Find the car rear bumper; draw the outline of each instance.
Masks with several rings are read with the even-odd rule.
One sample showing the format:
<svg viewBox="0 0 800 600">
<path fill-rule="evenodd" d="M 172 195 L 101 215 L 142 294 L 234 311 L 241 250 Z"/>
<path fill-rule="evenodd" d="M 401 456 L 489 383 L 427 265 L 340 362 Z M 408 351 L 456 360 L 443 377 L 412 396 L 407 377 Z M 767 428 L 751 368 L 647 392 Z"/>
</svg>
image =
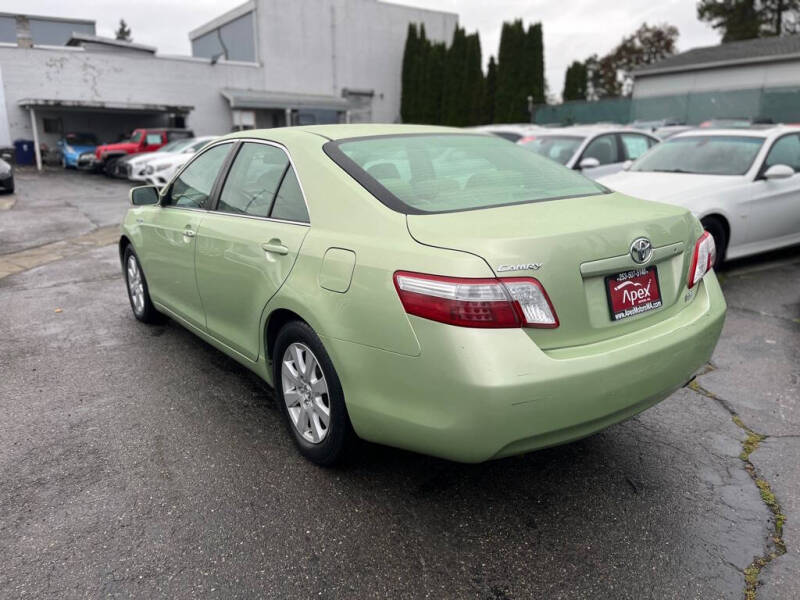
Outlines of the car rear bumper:
<svg viewBox="0 0 800 600">
<path fill-rule="evenodd" d="M 635 333 L 580 347 L 541 351 L 521 329 L 484 330 L 455 327 L 410 317 L 422 349 L 421 356 L 409 357 L 331 338 L 323 339 L 341 379 L 351 420 L 357 433 L 364 439 L 463 462 L 476 462 L 521 453 L 578 439 L 624 420 L 661 401 L 683 385 L 710 359 L 723 325 L 726 305 L 713 272 L 698 287 L 693 299 L 677 315 Z"/>
</svg>

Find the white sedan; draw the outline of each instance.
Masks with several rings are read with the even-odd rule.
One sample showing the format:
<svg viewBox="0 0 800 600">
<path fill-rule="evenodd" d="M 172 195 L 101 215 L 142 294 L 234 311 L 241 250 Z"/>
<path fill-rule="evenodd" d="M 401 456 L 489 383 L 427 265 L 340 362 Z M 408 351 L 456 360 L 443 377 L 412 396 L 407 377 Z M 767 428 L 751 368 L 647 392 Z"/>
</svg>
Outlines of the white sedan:
<svg viewBox="0 0 800 600">
<path fill-rule="evenodd" d="M 520 139 L 517 143 L 530 150 L 547 157 L 568 167 L 582 172 L 585 176 L 595 179 L 621 170 L 626 161 L 636 159 L 660 141 L 657 137 L 636 129 L 599 125 L 547 129 Z"/>
<path fill-rule="evenodd" d="M 796 127 L 775 127 L 767 129 L 745 129 L 695 130 L 677 135 L 663 142 L 637 160 L 625 171 L 598 179 L 610 188 L 636 197 L 679 205 L 690 209 L 713 236 L 717 249 L 717 265 L 725 258 L 732 259 L 800 243 L 800 130 Z"/>
<path fill-rule="evenodd" d="M 143 177 L 149 184 L 161 187 L 167 184 L 174 174 L 199 150 L 211 141 L 215 140 L 217 136 L 205 136 L 191 139 L 179 152 L 174 152 L 152 158 L 143 166 Z"/>
</svg>

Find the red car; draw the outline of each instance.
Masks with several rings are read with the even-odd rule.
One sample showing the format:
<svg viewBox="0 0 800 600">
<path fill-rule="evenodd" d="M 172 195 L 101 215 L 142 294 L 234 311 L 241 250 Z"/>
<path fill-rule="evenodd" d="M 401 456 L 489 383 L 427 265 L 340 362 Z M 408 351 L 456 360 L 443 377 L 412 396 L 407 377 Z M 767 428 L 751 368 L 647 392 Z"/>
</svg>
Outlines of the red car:
<svg viewBox="0 0 800 600">
<path fill-rule="evenodd" d="M 134 130 L 129 140 L 122 142 L 97 146 L 93 152 L 86 152 L 79 157 L 77 163 L 78 168 L 98 172 L 102 170 L 109 175 L 114 174 L 117 160 L 123 156 L 147 152 L 154 152 L 167 143 L 174 140 L 194 137 L 192 130 L 183 129 L 159 128 Z"/>
</svg>

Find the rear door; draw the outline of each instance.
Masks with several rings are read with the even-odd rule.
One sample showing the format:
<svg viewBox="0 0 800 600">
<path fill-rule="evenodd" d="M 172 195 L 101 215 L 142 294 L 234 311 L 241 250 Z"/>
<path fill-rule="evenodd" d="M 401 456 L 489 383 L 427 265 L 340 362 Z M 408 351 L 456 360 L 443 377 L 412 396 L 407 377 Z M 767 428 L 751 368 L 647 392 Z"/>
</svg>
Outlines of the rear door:
<svg viewBox="0 0 800 600">
<path fill-rule="evenodd" d="M 645 153 L 649 148 L 658 143 L 657 141 L 650 137 L 639 133 L 631 132 L 619 133 L 619 139 L 621 144 L 623 155 L 623 161 L 631 160 L 635 160 Z"/>
<path fill-rule="evenodd" d="M 216 338 L 251 360 L 258 358 L 261 335 L 259 324 L 264 307 L 281 286 L 292 269 L 302 242 L 309 230 L 309 214 L 297 176 L 286 151 L 280 146 L 265 142 L 248 141 L 240 144 L 220 191 L 216 206 L 200 224 L 197 239 L 197 281 L 200 297 L 205 310 L 208 331 Z"/>
<path fill-rule="evenodd" d="M 204 217 L 219 173 L 233 144 L 225 143 L 213 147 L 197 156 L 166 191 L 158 208 L 142 216 L 141 226 L 143 241 L 139 251 L 152 299 L 197 327 L 205 328 L 205 317 L 195 278 L 195 253 L 197 232 Z"/>
<path fill-rule="evenodd" d="M 785 238 L 800 237 L 800 133 L 792 133 L 778 138 L 773 144 L 756 179 L 752 184 L 752 192 L 745 201 L 748 205 L 746 210 L 747 216 L 746 242 L 751 243 L 767 243 Z M 763 178 L 763 173 L 770 167 L 779 164 L 786 165 L 795 169 L 795 175 L 787 179 L 767 180 Z"/>
</svg>

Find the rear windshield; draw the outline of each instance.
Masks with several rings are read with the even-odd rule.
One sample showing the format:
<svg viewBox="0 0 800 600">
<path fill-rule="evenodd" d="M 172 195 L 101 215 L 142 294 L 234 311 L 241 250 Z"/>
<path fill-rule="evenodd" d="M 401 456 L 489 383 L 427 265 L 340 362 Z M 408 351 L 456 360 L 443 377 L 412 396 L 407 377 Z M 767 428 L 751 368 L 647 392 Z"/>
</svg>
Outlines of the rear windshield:
<svg viewBox="0 0 800 600">
<path fill-rule="evenodd" d="M 570 160 L 583 141 L 584 137 L 570 136 L 553 136 L 547 135 L 533 137 L 528 141 L 521 144 L 524 147 L 539 154 L 564 165 Z"/>
<path fill-rule="evenodd" d="M 606 193 L 607 189 L 577 173 L 514 144 L 490 135 L 451 134 L 419 135 L 407 134 L 347 139 L 325 143 L 324 150 L 334 161 L 384 204 L 399 212 L 415 214 L 451 212 Z"/>
<path fill-rule="evenodd" d="M 720 135 L 692 135 L 692 136 L 672 138 L 655 146 L 632 165 L 630 171 L 663 172 L 718 175 L 743 175 L 748 171 L 765 139 L 759 137 Z"/>
</svg>

